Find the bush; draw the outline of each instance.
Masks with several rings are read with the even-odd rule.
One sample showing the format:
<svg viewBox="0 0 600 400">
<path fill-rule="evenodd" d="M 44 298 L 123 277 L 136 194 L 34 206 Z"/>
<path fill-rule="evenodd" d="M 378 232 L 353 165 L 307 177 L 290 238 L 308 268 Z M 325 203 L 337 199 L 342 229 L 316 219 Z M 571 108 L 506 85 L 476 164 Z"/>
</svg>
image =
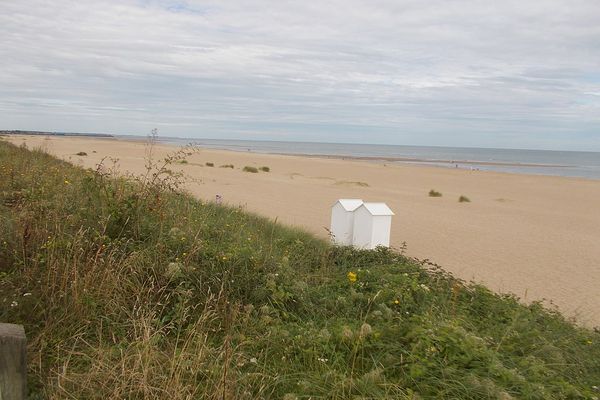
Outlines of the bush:
<svg viewBox="0 0 600 400">
<path fill-rule="evenodd" d="M 89 155 L 85 152 L 81 151 L 77 153 L 76 154 L 76 155 L 81 156 L 85 156 Z"/>
<path fill-rule="evenodd" d="M 442 193 L 437 191 L 433 189 L 432 188 L 429 192 L 429 197 L 442 197 Z"/>
<path fill-rule="evenodd" d="M 210 162 L 206 162 L 205 165 L 208 167 L 214 167 L 214 163 Z"/>
<path fill-rule="evenodd" d="M 270 168 L 267 166 L 263 166 L 258 169 L 264 172 L 270 172 Z"/>
<path fill-rule="evenodd" d="M 249 166 L 245 166 L 243 169 L 244 172 L 257 173 L 258 173 L 258 169 L 255 167 Z"/>
<path fill-rule="evenodd" d="M 467 197 L 463 195 L 461 195 L 458 200 L 458 201 L 462 203 L 463 202 L 470 202 L 470 199 Z"/>
<path fill-rule="evenodd" d="M 229 168 L 233 169 L 234 167 L 234 165 L 232 164 L 223 164 L 225 165 L 221 165 L 220 168 Z"/>
</svg>

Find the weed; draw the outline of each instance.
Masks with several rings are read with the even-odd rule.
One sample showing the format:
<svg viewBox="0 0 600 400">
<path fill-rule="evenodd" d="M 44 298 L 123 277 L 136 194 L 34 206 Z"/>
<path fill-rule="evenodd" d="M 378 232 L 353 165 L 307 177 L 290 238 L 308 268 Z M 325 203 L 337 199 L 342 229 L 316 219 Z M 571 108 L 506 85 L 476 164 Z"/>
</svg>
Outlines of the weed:
<svg viewBox="0 0 600 400">
<path fill-rule="evenodd" d="M 85 156 L 89 155 L 85 152 L 81 151 L 75 154 L 78 156 Z"/>
<path fill-rule="evenodd" d="M 225 165 L 221 165 L 220 168 L 229 168 L 233 169 L 234 167 L 234 165 L 232 164 L 223 164 Z"/>
<path fill-rule="evenodd" d="M 431 197 L 442 197 L 442 193 L 437 191 L 433 189 L 431 189 L 428 194 L 430 198 Z"/>
<path fill-rule="evenodd" d="M 208 167 L 214 167 L 214 163 L 210 162 L 206 162 L 205 165 Z"/>
<path fill-rule="evenodd" d="M 267 166 L 263 166 L 258 169 L 261 171 L 266 172 L 270 172 L 270 168 Z"/>
<path fill-rule="evenodd" d="M 463 195 L 461 195 L 458 200 L 458 202 L 470 202 L 470 199 L 467 197 Z"/>
<path fill-rule="evenodd" d="M 244 172 L 257 173 L 258 173 L 258 169 L 255 167 L 249 166 L 245 166 L 243 169 Z"/>
</svg>

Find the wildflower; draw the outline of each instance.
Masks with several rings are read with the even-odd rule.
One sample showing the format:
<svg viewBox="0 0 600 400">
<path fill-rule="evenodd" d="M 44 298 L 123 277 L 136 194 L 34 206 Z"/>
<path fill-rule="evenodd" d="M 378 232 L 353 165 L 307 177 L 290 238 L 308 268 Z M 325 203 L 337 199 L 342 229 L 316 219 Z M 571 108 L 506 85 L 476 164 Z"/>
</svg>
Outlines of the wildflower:
<svg viewBox="0 0 600 400">
<path fill-rule="evenodd" d="M 357 274 L 351 271 L 349 273 L 348 271 L 347 277 L 349 281 L 350 282 L 352 283 L 357 281 Z"/>
<path fill-rule="evenodd" d="M 424 284 L 420 284 L 419 286 L 426 292 L 429 292 L 430 290 L 430 288 Z"/>
<path fill-rule="evenodd" d="M 250 359 L 250 363 L 257 364 L 257 358 L 254 357 Z"/>
<path fill-rule="evenodd" d="M 369 336 L 372 332 L 372 326 L 367 323 L 363 323 L 360 329 L 359 336 L 362 338 Z"/>
<path fill-rule="evenodd" d="M 590 345 L 593 343 L 591 340 L 587 340 L 586 342 L 589 346 Z"/>
<path fill-rule="evenodd" d="M 11 307 L 15 307 L 18 306 L 18 302 L 14 301 L 10 304 Z"/>
<path fill-rule="evenodd" d="M 25 294 L 24 292 L 23 297 L 30 296 L 33 294 L 29 292 L 26 293 Z"/>
<path fill-rule="evenodd" d="M 64 183 L 68 185 L 71 183 L 67 180 L 65 180 Z"/>
<path fill-rule="evenodd" d="M 324 363 L 325 363 L 329 360 L 326 358 L 318 358 L 318 360 Z"/>
<path fill-rule="evenodd" d="M 227 257 L 226 256 L 222 256 L 222 260 L 227 260 Z"/>
<path fill-rule="evenodd" d="M 342 332 L 342 334 L 343 338 L 347 339 L 351 339 L 353 337 L 353 333 L 351 329 L 347 326 L 344 326 Z"/>
</svg>

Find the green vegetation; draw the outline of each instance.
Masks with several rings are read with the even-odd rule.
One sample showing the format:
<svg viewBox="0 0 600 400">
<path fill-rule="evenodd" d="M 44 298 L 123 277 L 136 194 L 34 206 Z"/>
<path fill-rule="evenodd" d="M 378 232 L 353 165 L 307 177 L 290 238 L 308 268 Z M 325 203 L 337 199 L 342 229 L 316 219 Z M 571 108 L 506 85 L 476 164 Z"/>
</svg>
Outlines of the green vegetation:
<svg viewBox="0 0 600 400">
<path fill-rule="evenodd" d="M 458 200 L 458 201 L 462 203 L 463 202 L 470 202 L 470 199 L 467 197 L 463 195 L 461 195 Z"/>
<path fill-rule="evenodd" d="M 234 165 L 232 164 L 223 164 L 225 165 L 221 165 L 220 168 L 229 168 L 233 169 L 234 167 Z"/>
<path fill-rule="evenodd" d="M 177 155 L 161 163 L 148 163 L 148 174 L 129 181 L 115 177 L 103 165 L 94 170 L 83 170 L 42 153 L 0 142 L 0 321 L 24 324 L 28 337 L 31 398 L 289 399 L 590 399 L 597 398 L 600 373 L 600 334 L 574 325 L 537 303 L 523 307 L 514 297 L 496 295 L 481 286 L 463 283 L 432 265 L 421 263 L 389 250 L 361 251 L 345 247 L 334 247 L 310 235 L 230 207 L 200 202 L 178 191 L 179 177 L 167 168 Z"/>
<path fill-rule="evenodd" d="M 209 167 L 214 167 L 214 163 L 210 162 L 206 162 L 205 165 Z"/>
<path fill-rule="evenodd" d="M 433 189 L 431 189 L 428 194 L 430 198 L 431 197 L 442 197 L 442 193 L 437 191 Z"/>
<path fill-rule="evenodd" d="M 258 169 L 261 171 L 266 172 L 270 172 L 270 168 L 267 166 L 263 166 Z"/>
<path fill-rule="evenodd" d="M 76 155 L 81 156 L 85 156 L 89 155 L 85 152 L 81 151 L 77 153 L 76 154 Z"/>
<path fill-rule="evenodd" d="M 183 165 L 188 164 L 188 160 L 184 159 L 180 159 L 174 162 L 177 164 L 181 164 Z"/>
<path fill-rule="evenodd" d="M 257 173 L 258 173 L 258 169 L 255 167 L 249 166 L 245 166 L 243 169 L 244 172 Z"/>
</svg>

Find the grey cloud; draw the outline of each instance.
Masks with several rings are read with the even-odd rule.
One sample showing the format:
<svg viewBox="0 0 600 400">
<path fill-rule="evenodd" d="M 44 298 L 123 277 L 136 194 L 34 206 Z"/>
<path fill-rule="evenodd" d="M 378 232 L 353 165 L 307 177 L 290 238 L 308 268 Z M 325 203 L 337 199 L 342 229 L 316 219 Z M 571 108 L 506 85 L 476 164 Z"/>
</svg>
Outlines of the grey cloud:
<svg viewBox="0 0 600 400">
<path fill-rule="evenodd" d="M 0 2 L 0 57 L 6 61 L 0 64 L 0 115 L 5 128 L 93 131 L 143 134 L 156 125 L 163 135 L 238 138 L 285 138 L 290 140 L 367 141 L 383 143 L 556 148 L 600 148 L 600 81 L 597 77 L 600 60 L 600 4 L 595 0 L 507 2 L 451 1 L 384 1 L 276 2 L 260 0 L 215 2 L 193 1 L 56 1 Z"/>
</svg>

